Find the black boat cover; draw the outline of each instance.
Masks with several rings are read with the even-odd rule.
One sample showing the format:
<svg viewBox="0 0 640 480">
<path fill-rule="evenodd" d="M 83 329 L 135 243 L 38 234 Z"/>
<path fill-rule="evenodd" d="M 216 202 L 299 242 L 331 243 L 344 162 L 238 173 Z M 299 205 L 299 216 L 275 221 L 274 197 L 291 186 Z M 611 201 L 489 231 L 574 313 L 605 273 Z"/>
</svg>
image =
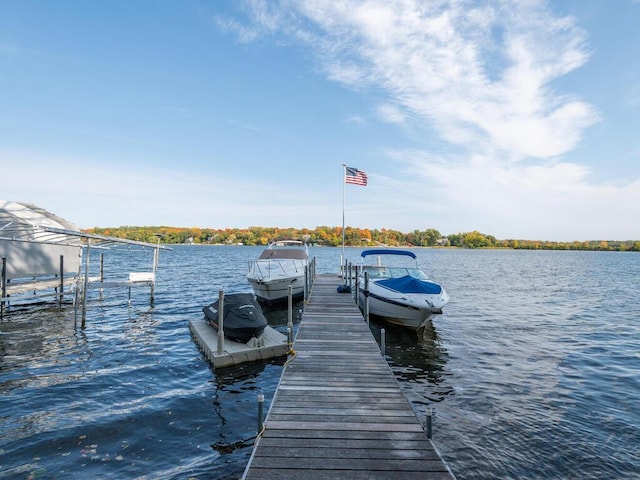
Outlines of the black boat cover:
<svg viewBox="0 0 640 480">
<path fill-rule="evenodd" d="M 263 332 L 267 325 L 267 321 L 262 312 L 260 307 L 253 294 L 247 293 L 241 293 L 237 294 L 229 294 L 224 296 L 223 315 L 223 322 L 224 336 L 232 340 L 244 343 L 248 342 L 251 338 L 260 336 Z M 217 330 L 219 317 L 218 310 L 219 299 L 202 309 L 208 322 Z"/>
</svg>

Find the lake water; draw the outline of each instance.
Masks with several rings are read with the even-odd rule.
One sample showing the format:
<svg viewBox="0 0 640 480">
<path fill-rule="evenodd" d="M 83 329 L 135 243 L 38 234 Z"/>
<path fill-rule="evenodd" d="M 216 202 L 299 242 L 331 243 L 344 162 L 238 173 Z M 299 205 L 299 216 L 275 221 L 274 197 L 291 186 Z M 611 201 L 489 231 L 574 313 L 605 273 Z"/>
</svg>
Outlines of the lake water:
<svg viewBox="0 0 640 480">
<path fill-rule="evenodd" d="M 421 337 L 400 328 L 371 323 L 374 336 L 386 329 L 388 360 L 412 406 L 423 419 L 429 407 L 435 410 L 433 436 L 437 447 L 458 479 L 514 478 L 523 479 L 554 478 L 571 479 L 640 478 L 640 254 L 615 252 L 524 251 L 416 249 L 422 267 L 449 292 L 452 300 Z M 191 339 L 187 323 L 224 289 L 226 293 L 251 291 L 244 277 L 248 261 L 258 257 L 261 247 L 180 246 L 161 254 L 155 305 L 149 306 L 147 288 L 134 289 L 130 307 L 124 289 L 108 290 L 101 301 L 94 292 L 89 303 L 85 330 L 74 322 L 73 307 L 14 311 L 0 323 L 0 479 L 216 479 L 239 478 L 248 460 L 257 424 L 257 395 L 264 392 L 267 410 L 282 370 L 282 360 L 212 371 Z M 107 274 L 150 267 L 149 255 L 108 252 L 105 257 Z M 338 272 L 341 248 L 311 248 L 320 272 Z M 285 332 L 287 311 L 270 308 L 265 312 L 270 324 Z M 360 250 L 347 248 L 345 256 L 356 264 Z M 299 321 L 301 304 L 296 305 L 295 322 Z"/>
</svg>

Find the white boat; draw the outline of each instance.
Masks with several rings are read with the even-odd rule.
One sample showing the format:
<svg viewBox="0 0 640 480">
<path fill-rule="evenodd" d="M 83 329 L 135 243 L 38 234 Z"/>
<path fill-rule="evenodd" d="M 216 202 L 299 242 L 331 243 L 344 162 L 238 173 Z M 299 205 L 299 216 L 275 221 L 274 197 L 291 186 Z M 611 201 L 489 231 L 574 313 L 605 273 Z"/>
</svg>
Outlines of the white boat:
<svg viewBox="0 0 640 480">
<path fill-rule="evenodd" d="M 429 280 L 427 276 L 418 266 L 415 253 L 407 250 L 391 249 L 369 249 L 361 252 L 362 262 L 358 275 L 359 304 L 363 307 L 364 303 L 365 272 L 368 276 L 369 306 L 369 313 L 378 316 L 391 323 L 417 330 L 422 327 L 436 315 L 442 313 L 442 308 L 449 302 L 449 297 L 442 286 Z M 375 258 L 375 263 L 371 263 L 371 258 Z"/>
<path fill-rule="evenodd" d="M 276 302 L 288 299 L 288 288 L 291 284 L 294 297 L 304 296 L 305 286 L 305 273 L 309 263 L 307 246 L 303 242 L 291 240 L 272 242 L 262 253 L 258 259 L 249 263 L 247 279 L 259 299 L 269 302 Z"/>
</svg>

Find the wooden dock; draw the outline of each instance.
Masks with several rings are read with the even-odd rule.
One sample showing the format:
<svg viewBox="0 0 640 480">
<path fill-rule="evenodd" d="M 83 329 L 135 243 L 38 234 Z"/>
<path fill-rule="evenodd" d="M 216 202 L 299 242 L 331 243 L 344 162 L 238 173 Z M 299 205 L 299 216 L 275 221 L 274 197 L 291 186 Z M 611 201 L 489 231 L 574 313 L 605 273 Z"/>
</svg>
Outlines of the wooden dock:
<svg viewBox="0 0 640 480">
<path fill-rule="evenodd" d="M 450 480 L 454 477 L 439 456 L 399 386 L 351 295 L 336 292 L 341 280 L 337 275 L 318 275 L 302 318 L 294 345 L 295 357 L 286 365 L 268 415 L 263 433 L 258 437 L 243 479 L 388 479 L 399 480 L 412 478 Z"/>
</svg>

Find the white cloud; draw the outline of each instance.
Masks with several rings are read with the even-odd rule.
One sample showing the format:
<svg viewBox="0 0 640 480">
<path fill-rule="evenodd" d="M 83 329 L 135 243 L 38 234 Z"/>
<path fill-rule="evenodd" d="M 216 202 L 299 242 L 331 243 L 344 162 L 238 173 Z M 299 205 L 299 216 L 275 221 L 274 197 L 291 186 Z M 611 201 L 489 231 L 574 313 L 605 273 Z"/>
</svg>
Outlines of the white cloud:
<svg viewBox="0 0 640 480">
<path fill-rule="evenodd" d="M 346 123 L 353 126 L 359 127 L 363 127 L 367 125 L 368 124 L 367 120 L 363 117 L 358 115 L 353 115 L 345 119 L 345 123 Z"/>
<path fill-rule="evenodd" d="M 445 232 L 454 233 L 458 224 L 468 225 L 464 231 L 477 229 L 501 238 L 539 239 L 568 241 L 592 239 L 637 239 L 640 233 L 636 224 L 627 219 L 640 216 L 640 180 L 621 187 L 589 183 L 589 169 L 582 165 L 566 162 L 501 164 L 479 154 L 465 160 L 455 157 L 443 159 L 424 152 L 409 152 L 396 152 L 392 155 L 409 164 L 413 185 L 403 185 L 402 191 L 418 191 L 420 185 L 430 185 L 429 196 L 446 198 L 445 209 L 438 217 Z M 547 232 L 548 237 L 542 238 L 540 232 Z M 614 231 L 616 238 L 610 238 Z"/>
<path fill-rule="evenodd" d="M 235 33 L 241 42 L 246 43 L 250 43 L 258 37 L 259 33 L 257 30 L 243 25 L 229 18 L 223 18 L 216 15 L 213 19 L 214 24 L 222 31 Z"/>
<path fill-rule="evenodd" d="M 271 34 L 276 30 L 309 47 L 329 78 L 361 93 L 366 87 L 386 93 L 386 102 L 376 111 L 383 122 L 412 123 L 411 127 L 435 131 L 448 145 L 447 152 L 458 152 L 455 157 L 411 152 L 396 152 L 391 156 L 400 166 L 393 174 L 402 178 L 402 165 L 410 181 L 395 191 L 420 191 L 428 184 L 428 196 L 434 194 L 443 201 L 440 207 L 428 201 L 431 212 L 438 212 L 443 223 L 455 228 L 450 217 L 483 218 L 489 233 L 520 233 L 523 238 L 535 238 L 538 230 L 570 240 L 577 224 L 595 238 L 606 238 L 606 232 L 621 231 L 622 220 L 616 213 L 622 203 L 640 216 L 639 182 L 633 182 L 621 188 L 589 182 L 590 171 L 585 166 L 561 160 L 581 142 L 585 129 L 600 119 L 594 107 L 576 96 L 554 90 L 554 81 L 585 64 L 590 56 L 585 33 L 571 17 L 559 17 L 549 10 L 545 1 L 399 0 L 391 2 L 384 0 L 318 0 L 307 2 L 281 1 L 272 8 L 266 28 Z M 392 178 L 377 184 L 383 199 L 385 186 L 394 184 Z M 626 229 L 632 239 L 634 226 Z M 286 18 L 287 24 L 273 21 Z"/>
<path fill-rule="evenodd" d="M 588 58 L 584 34 L 569 17 L 553 17 L 544 7 L 544 2 L 519 1 L 481 2 L 468 0 L 427 2 L 416 0 L 387 1 L 381 0 L 347 1 L 296 2 L 283 1 L 268 8 L 261 2 L 251 2 L 253 26 L 272 32 L 278 29 L 313 49 L 329 78 L 356 89 L 366 85 L 386 91 L 389 101 L 380 110 L 385 121 L 399 122 L 401 112 L 411 112 L 437 130 L 445 140 L 461 147 L 476 149 L 478 142 L 487 143 L 511 160 L 529 157 L 548 158 L 567 153 L 579 143 L 584 129 L 598 120 L 596 111 L 585 102 L 555 93 L 551 87 L 553 80 L 581 66 Z"/>
<path fill-rule="evenodd" d="M 404 123 L 405 119 L 405 114 L 398 106 L 391 104 L 387 104 L 383 105 L 380 105 L 377 109 L 378 116 L 384 121 L 390 123 L 400 124 Z"/>
</svg>

